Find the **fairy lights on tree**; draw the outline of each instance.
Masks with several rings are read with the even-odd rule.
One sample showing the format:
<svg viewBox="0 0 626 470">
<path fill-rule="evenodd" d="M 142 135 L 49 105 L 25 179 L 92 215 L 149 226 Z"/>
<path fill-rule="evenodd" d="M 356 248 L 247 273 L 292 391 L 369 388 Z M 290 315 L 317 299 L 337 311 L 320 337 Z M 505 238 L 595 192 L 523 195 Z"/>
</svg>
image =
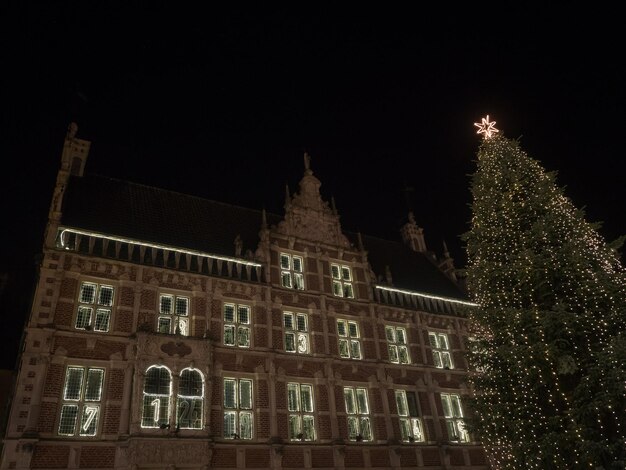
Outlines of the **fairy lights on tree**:
<svg viewBox="0 0 626 470">
<path fill-rule="evenodd" d="M 473 197 L 471 230 L 464 235 L 468 256 L 467 288 L 479 307 L 470 311 L 472 338 L 469 345 L 469 360 L 477 373 L 469 379 L 475 392 L 470 404 L 476 414 L 469 424 L 484 444 L 496 469 L 576 469 L 621 468 L 626 457 L 626 275 L 616 251 L 605 243 L 593 224 L 586 222 L 582 211 L 575 208 L 555 182 L 555 174 L 547 172 L 521 149 L 519 142 L 504 138 L 486 117 L 477 126 L 484 137 L 477 155 L 477 171 L 472 175 L 471 188 Z"/>
</svg>

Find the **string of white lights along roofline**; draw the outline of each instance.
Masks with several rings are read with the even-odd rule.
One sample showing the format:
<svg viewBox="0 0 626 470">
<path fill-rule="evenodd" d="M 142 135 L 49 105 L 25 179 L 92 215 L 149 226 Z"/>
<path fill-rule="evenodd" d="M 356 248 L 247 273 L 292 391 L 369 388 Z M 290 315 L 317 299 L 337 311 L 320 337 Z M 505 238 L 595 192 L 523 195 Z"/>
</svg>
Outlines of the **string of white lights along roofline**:
<svg viewBox="0 0 626 470">
<path fill-rule="evenodd" d="M 101 234 L 97 232 L 87 231 L 66 227 L 61 227 L 60 239 L 62 248 L 67 249 L 71 249 L 66 245 L 65 236 L 66 232 L 80 235 L 97 237 L 119 242 L 139 245 L 157 249 L 161 249 L 198 256 L 211 258 L 256 267 L 261 267 L 261 264 L 236 258 L 221 256 L 193 250 L 186 250 L 165 245 L 148 243 L 127 238 Z M 478 304 L 451 298 L 436 296 L 428 294 L 376 285 L 375 288 L 383 290 L 416 296 L 435 300 L 439 300 L 471 306 L 478 306 Z"/>
</svg>

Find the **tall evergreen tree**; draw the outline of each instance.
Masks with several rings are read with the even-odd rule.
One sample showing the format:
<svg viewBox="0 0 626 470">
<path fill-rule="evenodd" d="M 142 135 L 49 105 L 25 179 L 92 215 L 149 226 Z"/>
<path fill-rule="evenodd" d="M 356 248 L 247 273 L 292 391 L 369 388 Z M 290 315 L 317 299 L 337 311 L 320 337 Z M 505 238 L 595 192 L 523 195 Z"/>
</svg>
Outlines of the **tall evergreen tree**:
<svg viewBox="0 0 626 470">
<path fill-rule="evenodd" d="M 468 256 L 467 284 L 470 294 L 480 307 L 470 311 L 472 335 L 468 350 L 470 362 L 478 372 L 469 380 L 475 392 L 469 404 L 476 414 L 469 424 L 483 442 L 496 468 L 515 469 L 573 469 L 624 468 L 626 425 L 626 276 L 615 249 L 607 245 L 597 231 L 598 226 L 585 221 L 583 212 L 575 208 L 555 182 L 555 173 L 547 172 L 520 148 L 519 142 L 496 135 L 497 130 L 483 126 L 485 136 L 477 155 L 477 171 L 472 175 L 471 190 L 473 196 L 471 230 L 464 235 Z"/>
</svg>

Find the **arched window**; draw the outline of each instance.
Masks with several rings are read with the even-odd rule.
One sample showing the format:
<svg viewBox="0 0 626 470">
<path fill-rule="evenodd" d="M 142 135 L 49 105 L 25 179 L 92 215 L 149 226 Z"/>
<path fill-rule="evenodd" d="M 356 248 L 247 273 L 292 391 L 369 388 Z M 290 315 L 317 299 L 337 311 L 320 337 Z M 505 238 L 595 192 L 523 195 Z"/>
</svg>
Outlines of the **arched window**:
<svg viewBox="0 0 626 470">
<path fill-rule="evenodd" d="M 180 376 L 177 399 L 177 427 L 183 429 L 202 429 L 203 410 L 204 388 L 203 377 L 200 371 L 190 368 L 182 370 Z"/>
<path fill-rule="evenodd" d="M 168 368 L 164 366 L 151 366 L 146 370 L 143 395 L 143 409 L 141 427 L 154 428 L 169 424 L 169 413 L 172 377 Z"/>
</svg>

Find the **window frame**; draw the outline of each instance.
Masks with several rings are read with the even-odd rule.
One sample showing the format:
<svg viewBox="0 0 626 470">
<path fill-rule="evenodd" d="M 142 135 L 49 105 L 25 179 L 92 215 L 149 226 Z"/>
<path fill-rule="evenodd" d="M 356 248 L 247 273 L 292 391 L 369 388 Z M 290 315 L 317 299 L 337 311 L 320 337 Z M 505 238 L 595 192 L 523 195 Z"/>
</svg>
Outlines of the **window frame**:
<svg viewBox="0 0 626 470">
<path fill-rule="evenodd" d="M 288 432 L 290 441 L 312 442 L 316 440 L 315 417 L 315 408 L 314 385 L 305 383 L 287 382 L 287 389 Z M 305 389 L 308 389 L 308 409 L 304 407 L 305 399 Z M 292 406 L 292 397 L 291 393 L 295 390 L 295 406 Z M 305 428 L 305 423 L 309 423 L 307 427 L 308 431 Z"/>
<path fill-rule="evenodd" d="M 302 312 L 283 311 L 284 347 L 285 352 L 292 354 L 307 355 L 311 355 L 310 327 L 309 326 L 309 315 Z M 304 319 L 304 329 L 300 329 L 299 319 Z M 306 346 L 305 351 L 301 349 L 302 339 L 306 342 Z M 291 326 L 289 327 L 287 319 L 290 317 Z M 293 349 L 290 349 L 290 343 L 293 344 Z M 291 343 L 287 338 L 293 338 Z"/>
<path fill-rule="evenodd" d="M 183 336 L 190 336 L 191 318 L 190 310 L 191 300 L 190 296 L 186 295 L 177 295 L 177 294 L 161 292 L 159 295 L 159 300 L 157 322 L 157 332 L 161 334 L 175 334 Z M 171 312 L 163 312 L 163 299 L 170 298 L 171 300 Z M 186 313 L 177 313 L 179 300 L 186 300 Z M 168 332 L 162 331 L 162 320 L 169 320 Z M 185 320 L 184 324 L 186 328 L 180 328 L 180 324 L 181 320 Z"/>
<path fill-rule="evenodd" d="M 255 438 L 254 431 L 254 390 L 253 379 L 241 377 L 224 377 L 222 383 L 223 383 L 222 406 L 223 423 L 222 436 L 225 439 L 235 439 L 252 440 Z M 234 402 L 233 406 L 228 406 L 226 394 L 227 390 L 226 383 L 231 382 L 235 384 L 233 398 Z M 249 406 L 242 405 L 242 384 L 249 383 L 249 396 L 248 398 Z M 250 431 L 245 433 L 242 431 L 244 424 L 242 418 L 245 416 L 249 421 Z M 227 431 L 227 423 L 226 419 L 227 415 L 232 423 Z M 231 431 L 239 431 L 237 432 L 229 432 Z"/>
<path fill-rule="evenodd" d="M 351 267 L 346 265 L 342 265 L 338 263 L 331 263 L 330 266 L 332 291 L 334 296 L 351 299 L 355 298 L 354 280 Z"/>
<path fill-rule="evenodd" d="M 224 302 L 222 307 L 223 333 L 223 338 L 222 345 L 230 347 L 244 348 L 248 349 L 252 347 L 252 323 L 251 319 L 252 311 L 252 306 L 245 304 L 240 304 L 229 302 Z M 226 308 L 232 307 L 232 320 L 227 320 Z M 241 322 L 241 311 L 247 311 L 247 322 Z M 232 342 L 227 342 L 227 330 L 232 332 Z M 242 339 L 246 339 L 248 343 L 241 344 Z M 242 332 L 248 332 L 245 334 Z"/>
<path fill-rule="evenodd" d="M 343 318 L 337 318 L 336 321 L 337 328 L 338 348 L 339 356 L 344 359 L 363 360 L 363 355 L 360 331 L 359 322 L 355 320 L 351 320 Z M 350 325 L 355 326 L 356 335 L 353 336 Z M 344 324 L 344 334 L 341 333 L 340 324 Z M 355 355 L 355 351 L 353 348 L 358 345 L 358 356 Z M 342 348 L 342 344 L 347 346 Z"/>
<path fill-rule="evenodd" d="M 143 429 L 155 429 L 170 425 L 173 396 L 173 375 L 171 370 L 167 366 L 152 364 L 145 370 L 142 392 L 142 408 L 140 426 Z M 151 369 L 165 369 L 169 376 L 167 389 L 167 393 L 151 392 L 146 392 L 148 384 L 148 375 Z M 146 410 L 153 406 L 155 411 L 151 417 L 147 415 Z M 152 419 L 153 424 L 147 424 L 148 419 Z M 157 380 L 161 380 L 160 376 Z M 160 384 L 156 386 L 160 387 Z"/>
<path fill-rule="evenodd" d="M 204 376 L 200 370 L 192 367 L 189 367 L 182 369 L 178 377 L 178 384 L 176 396 L 176 425 L 177 429 L 196 430 L 202 430 L 204 425 L 204 405 L 206 385 L 205 384 Z M 200 379 L 200 395 L 189 395 L 181 394 L 181 389 L 183 381 L 183 374 L 188 371 L 197 374 L 198 374 Z M 180 414 L 181 403 L 185 403 L 185 400 L 192 402 L 184 412 L 191 414 L 198 408 L 197 404 L 199 403 L 199 420 L 191 418 L 190 420 L 197 425 L 181 426 L 181 412 Z"/>
<path fill-rule="evenodd" d="M 393 363 L 407 365 L 411 364 L 411 357 L 410 355 L 407 328 L 401 326 L 389 325 L 385 325 L 385 336 L 387 341 L 388 349 L 389 361 Z M 397 332 L 401 331 L 405 341 L 403 343 L 398 340 L 399 336 Z M 406 360 L 402 361 L 402 355 L 401 351 L 404 351 Z M 395 350 L 395 361 L 394 358 L 394 353 L 391 352 Z M 390 331 L 391 333 L 392 338 L 390 338 Z"/>
<path fill-rule="evenodd" d="M 467 443 L 471 442 L 470 436 L 465 426 L 464 414 L 462 408 L 461 397 L 459 394 L 451 393 L 440 393 L 443 416 L 446 423 L 446 428 L 448 435 L 449 442 L 462 443 Z M 455 409 L 454 403 L 456 403 L 458 409 Z M 457 440 L 453 438 L 457 436 Z"/>
<path fill-rule="evenodd" d="M 77 303 L 78 305 L 75 311 L 74 325 L 74 329 L 84 331 L 91 331 L 99 333 L 107 333 L 111 331 L 112 316 L 115 299 L 115 286 L 108 284 L 85 280 L 80 282 Z M 86 287 L 93 287 L 92 300 L 85 300 L 84 295 Z M 106 302 L 102 303 L 103 289 L 110 289 L 110 299 Z M 106 320 L 106 328 L 98 328 L 98 325 L 104 317 Z"/>
<path fill-rule="evenodd" d="M 58 416 L 58 425 L 56 429 L 56 434 L 61 437 L 84 438 L 93 438 L 98 436 L 100 430 L 101 414 L 103 404 L 104 388 L 106 369 L 105 367 L 93 367 L 82 365 L 68 365 L 65 369 L 65 378 L 60 402 L 60 406 Z M 100 373 L 98 397 L 94 399 L 86 398 L 89 391 L 89 379 L 91 371 L 96 371 Z M 80 383 L 77 390 L 78 394 L 77 397 L 68 396 L 68 389 L 71 375 L 70 371 L 80 371 Z M 72 432 L 62 432 L 63 427 L 69 424 L 64 421 L 68 418 L 74 420 L 72 427 Z M 72 419 L 71 414 L 66 414 L 66 411 L 72 408 L 76 410 Z M 93 423 L 93 432 L 87 432 L 87 430 L 92 428 Z M 96 410 L 93 414 L 89 412 Z"/>
<path fill-rule="evenodd" d="M 356 386 L 343 386 L 343 392 L 347 423 L 348 439 L 358 442 L 372 442 L 374 439 L 373 434 L 371 410 L 367 389 L 366 387 Z M 350 434 L 352 429 L 356 430 L 357 434 Z M 348 394 L 350 398 L 351 405 L 348 400 Z M 367 435 L 363 432 L 367 430 Z M 359 400 L 359 391 L 361 396 Z"/>
<path fill-rule="evenodd" d="M 204 411 L 206 386 L 204 374 L 199 369 L 192 367 L 184 367 L 176 377 L 170 369 L 164 365 L 152 364 L 145 370 L 142 391 L 142 405 L 140 423 L 141 429 L 163 429 L 175 424 L 177 430 L 202 430 L 204 425 Z M 183 385 L 183 375 L 187 372 L 198 374 L 200 383 L 200 395 L 182 394 L 181 389 Z M 152 369 L 167 372 L 167 390 L 163 394 L 160 389 L 163 384 L 159 383 L 163 377 L 155 377 L 157 391 L 146 391 L 148 387 L 148 375 Z M 181 425 L 181 403 L 192 399 L 192 403 L 186 411 L 191 413 L 195 409 L 200 408 L 199 413 L 194 420 L 196 424 L 187 426 Z M 151 408 L 155 411 L 148 415 L 147 410 Z"/>
<path fill-rule="evenodd" d="M 300 255 L 290 254 L 291 253 L 279 252 L 280 283 L 282 287 L 297 290 L 305 290 L 304 273 L 304 257 Z M 297 269 L 295 260 L 299 260 L 300 269 Z M 286 264 L 283 263 L 284 260 L 288 260 Z"/>
<path fill-rule="evenodd" d="M 426 442 L 425 427 L 420 413 L 417 392 L 413 391 L 409 391 L 402 389 L 396 389 L 394 393 L 396 404 L 396 408 L 399 420 L 400 433 L 400 437 L 403 442 Z M 408 401 L 408 396 L 412 396 L 412 404 Z"/>
<path fill-rule="evenodd" d="M 436 368 L 449 370 L 454 369 L 454 363 L 452 359 L 452 351 L 450 348 L 449 338 L 447 333 L 432 331 L 428 331 L 429 342 L 431 349 L 434 364 Z M 442 346 L 441 338 L 445 339 L 445 344 Z M 446 366 L 446 357 L 448 362 Z"/>
</svg>

